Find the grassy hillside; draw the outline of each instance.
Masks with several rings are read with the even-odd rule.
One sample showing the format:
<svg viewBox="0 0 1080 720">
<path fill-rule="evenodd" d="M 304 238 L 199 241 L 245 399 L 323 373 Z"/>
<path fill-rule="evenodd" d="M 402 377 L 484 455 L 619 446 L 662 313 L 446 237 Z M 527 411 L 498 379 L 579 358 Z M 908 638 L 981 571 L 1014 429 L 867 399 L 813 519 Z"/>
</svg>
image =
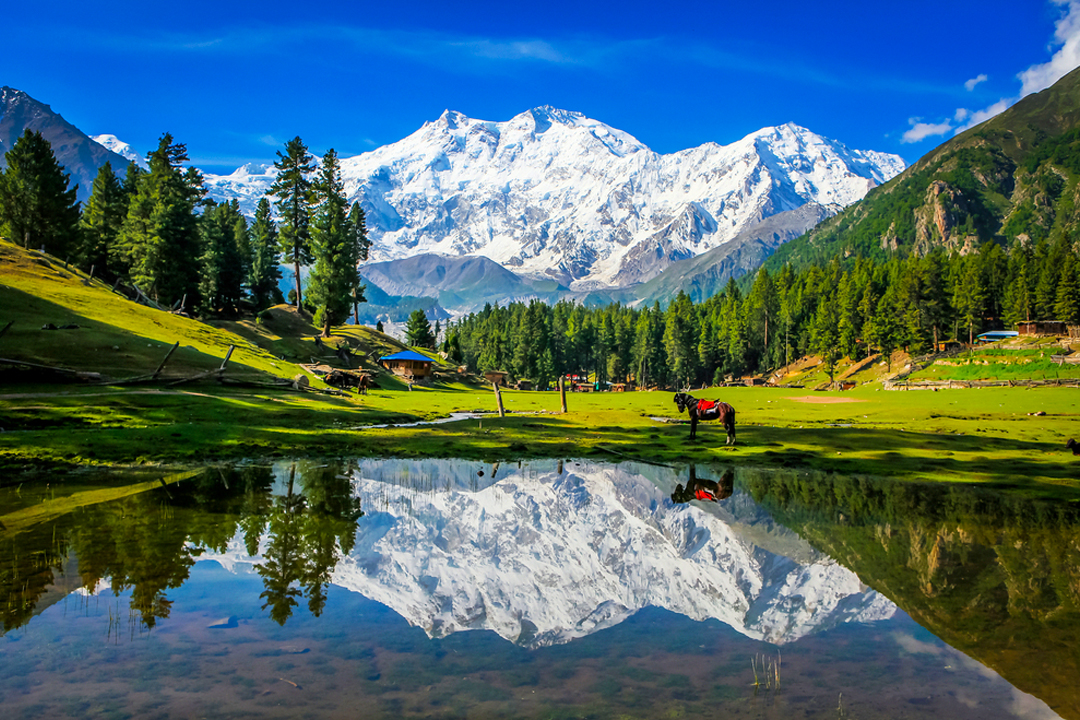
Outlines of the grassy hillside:
<svg viewBox="0 0 1080 720">
<path fill-rule="evenodd" d="M 228 376 L 243 379 L 291 378 L 307 372 L 296 363 L 326 362 L 342 367 L 333 352 L 342 343 L 354 351 L 355 362 L 371 372 L 382 372 L 375 362 L 378 357 L 405 349 L 405 345 L 364 325 L 335 328 L 333 337 L 319 346 L 314 337 L 320 332 L 290 306 L 277 306 L 260 315 L 259 319 L 203 322 L 154 309 L 131 301 L 107 285 L 47 255 L 27 250 L 0 238 L 0 329 L 9 322 L 13 324 L 0 340 L 0 357 L 101 374 L 104 380 L 128 378 L 153 372 L 174 343 L 181 343 L 162 373 L 165 378 L 179 378 L 219 367 L 230 346 L 235 348 L 230 358 Z M 18 372 L 7 372 L 8 382 L 18 378 Z M 56 327 L 75 326 L 68 329 L 44 329 L 48 324 Z"/>
</svg>

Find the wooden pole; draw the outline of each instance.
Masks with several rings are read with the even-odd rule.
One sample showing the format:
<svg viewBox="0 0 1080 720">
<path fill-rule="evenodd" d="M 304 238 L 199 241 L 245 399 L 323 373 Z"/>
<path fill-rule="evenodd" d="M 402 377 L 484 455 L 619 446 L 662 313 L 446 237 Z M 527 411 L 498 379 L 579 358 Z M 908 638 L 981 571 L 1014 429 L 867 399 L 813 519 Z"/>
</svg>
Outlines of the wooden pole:
<svg viewBox="0 0 1080 720">
<path fill-rule="evenodd" d="M 0 329 L 0 337 L 2 337 L 10 328 L 13 324 L 13 321 L 9 321 L 3 328 L 4 329 Z"/>
<path fill-rule="evenodd" d="M 167 353 L 157 368 L 152 375 L 152 379 L 157 379 L 167 362 L 173 353 L 179 346 L 179 342 L 176 342 Z"/>
<path fill-rule="evenodd" d="M 505 413 L 500 391 L 499 388 L 498 383 L 492 382 L 495 395 L 500 418 L 505 417 Z"/>
<path fill-rule="evenodd" d="M 220 367 L 218 372 L 223 372 L 226 366 L 230 359 L 235 347 L 234 345 L 230 345 L 228 349 L 227 353 Z"/>
<path fill-rule="evenodd" d="M 559 381 L 559 385 L 561 401 L 561 411 L 563 414 L 567 413 L 567 406 L 565 384 L 565 375 L 560 375 Z"/>
</svg>

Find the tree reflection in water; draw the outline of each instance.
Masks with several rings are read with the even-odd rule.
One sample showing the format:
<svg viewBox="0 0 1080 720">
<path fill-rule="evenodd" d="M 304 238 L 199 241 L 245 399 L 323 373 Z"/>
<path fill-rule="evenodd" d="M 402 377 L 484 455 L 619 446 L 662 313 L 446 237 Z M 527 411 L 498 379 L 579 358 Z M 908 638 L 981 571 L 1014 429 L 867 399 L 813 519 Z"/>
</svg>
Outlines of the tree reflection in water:
<svg viewBox="0 0 1080 720">
<path fill-rule="evenodd" d="M 1075 503 L 1034 501 L 1015 493 L 984 491 L 972 487 L 868 479 L 806 473 L 750 471 L 743 474 L 746 489 L 773 517 L 837 561 L 854 571 L 864 583 L 891 599 L 919 623 L 949 644 L 997 671 L 1017 688 L 1038 696 L 1064 717 L 1080 717 L 1080 691 L 1075 687 L 1080 668 L 1080 509 Z"/>
<path fill-rule="evenodd" d="M 297 463 L 290 466 L 287 493 L 275 498 L 265 520 L 270 538 L 263 556 L 265 561 L 255 569 L 263 579 L 265 588 L 260 597 L 266 600 L 263 609 L 269 608 L 270 618 L 283 625 L 291 615 L 300 595 L 306 595 L 310 613 L 320 616 L 326 601 L 325 588 L 338 561 L 352 550 L 357 521 L 362 514 L 358 498 L 351 497 L 351 486 L 347 477 L 336 466 L 307 464 L 303 469 L 303 493 L 296 490 Z M 247 536 L 246 543 L 250 554 L 257 541 Z"/>
<path fill-rule="evenodd" d="M 271 467 L 212 468 L 176 485 L 151 490 L 119 500 L 80 507 L 17 532 L 0 529 L 0 557 L 9 558 L 0 569 L 0 618 L 5 633 L 22 626 L 62 596 L 81 587 L 92 593 L 106 582 L 115 594 L 131 592 L 130 607 L 148 629 L 169 616 L 171 603 L 166 591 L 180 587 L 198 557 L 207 551 L 223 553 L 239 530 L 249 554 L 256 555 L 265 536 L 265 564 L 257 568 L 264 581 L 264 607 L 280 625 L 290 617 L 301 596 L 307 596 L 309 611 L 318 616 L 326 604 L 325 588 L 339 559 L 352 549 L 357 521 L 362 514 L 359 498 L 353 497 L 346 464 L 295 464 L 290 470 L 285 495 L 273 496 L 274 475 Z"/>
</svg>

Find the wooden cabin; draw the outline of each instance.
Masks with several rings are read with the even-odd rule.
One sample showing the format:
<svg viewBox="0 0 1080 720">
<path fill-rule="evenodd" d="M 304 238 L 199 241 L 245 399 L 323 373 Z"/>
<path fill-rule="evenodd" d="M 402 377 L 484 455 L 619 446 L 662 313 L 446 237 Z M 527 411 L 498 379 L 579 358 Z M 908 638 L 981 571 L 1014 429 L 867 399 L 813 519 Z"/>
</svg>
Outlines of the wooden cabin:
<svg viewBox="0 0 1080 720">
<path fill-rule="evenodd" d="M 1031 335 L 1063 335 L 1067 333 L 1067 324 L 1063 321 L 1032 321 L 1030 322 L 1021 322 L 1017 324 L 1017 328 L 1018 334 L 1022 336 Z"/>
<path fill-rule="evenodd" d="M 414 351 L 404 351 L 389 356 L 385 356 L 380 359 L 380 364 L 394 374 L 410 382 L 422 381 L 431 376 L 434 363 L 430 358 Z"/>
<path fill-rule="evenodd" d="M 504 371 L 488 371 L 484 373 L 485 380 L 497 386 L 506 387 L 506 379 L 509 373 Z"/>
</svg>

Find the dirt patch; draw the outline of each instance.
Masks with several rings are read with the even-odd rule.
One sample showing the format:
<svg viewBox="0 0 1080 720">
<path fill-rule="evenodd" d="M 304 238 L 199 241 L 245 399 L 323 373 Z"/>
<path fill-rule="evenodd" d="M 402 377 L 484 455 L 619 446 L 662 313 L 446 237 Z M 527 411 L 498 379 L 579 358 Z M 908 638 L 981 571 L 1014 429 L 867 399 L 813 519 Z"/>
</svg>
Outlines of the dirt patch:
<svg viewBox="0 0 1080 720">
<path fill-rule="evenodd" d="M 828 396 L 809 396 L 791 397 L 786 399 L 797 402 L 820 404 L 831 404 L 848 403 L 867 402 L 864 400 L 855 398 Z"/>
</svg>

